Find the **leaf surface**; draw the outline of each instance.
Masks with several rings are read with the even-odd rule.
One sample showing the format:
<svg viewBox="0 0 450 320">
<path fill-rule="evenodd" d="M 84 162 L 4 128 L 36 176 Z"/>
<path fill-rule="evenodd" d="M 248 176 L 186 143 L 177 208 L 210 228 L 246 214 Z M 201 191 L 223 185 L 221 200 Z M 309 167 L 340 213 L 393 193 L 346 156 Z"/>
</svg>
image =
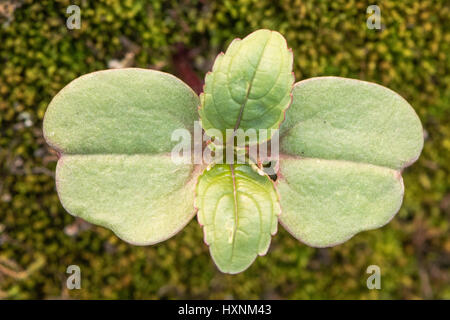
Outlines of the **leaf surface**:
<svg viewBox="0 0 450 320">
<path fill-rule="evenodd" d="M 294 237 L 311 246 L 318 247 L 326 247 L 340 244 L 359 232 L 380 227 L 390 221 L 400 208 L 404 192 L 402 180 L 400 173 L 392 169 L 365 164 L 343 161 L 316 159 L 283 158 L 281 171 L 282 177 L 278 186 L 283 211 L 280 217 L 281 223 Z"/>
<path fill-rule="evenodd" d="M 336 77 L 318 77 L 298 82 L 293 88 L 293 102 L 286 115 L 286 119 L 280 130 L 281 141 L 280 150 L 285 153 L 304 157 L 341 160 L 374 164 L 395 169 L 400 169 L 415 161 L 418 157 L 423 147 L 423 129 L 418 117 L 408 102 L 392 90 L 376 84 L 358 80 Z"/>
<path fill-rule="evenodd" d="M 400 170 L 417 159 L 423 146 L 423 130 L 419 119 L 410 105 L 401 97 L 391 90 L 375 84 L 357 80 L 334 77 L 318 77 L 299 82 L 293 88 L 293 103 L 281 128 L 280 150 L 285 156 L 281 157 L 278 184 L 283 212 L 280 218 L 281 223 L 297 238 L 313 246 L 324 247 L 338 244 L 348 239 L 358 232 L 379 227 L 387 223 L 399 209 L 403 196 L 403 185 Z"/>
<path fill-rule="evenodd" d="M 56 185 L 61 202 L 68 212 L 92 223 L 106 227 L 115 232 L 117 236 L 130 243 L 141 245 L 153 244 L 168 239 L 176 233 L 190 221 L 194 214 L 194 190 L 196 179 L 191 165 L 177 165 L 172 162 L 170 155 L 114 155 L 64 155 L 59 159 L 56 174 Z"/>
<path fill-rule="evenodd" d="M 169 74 L 153 70 L 131 68 L 127 69 L 109 70 L 90 73 L 77 78 L 61 90 L 52 100 L 46 112 L 44 122 L 44 133 L 48 142 L 58 149 L 67 154 L 154 154 L 166 152 L 170 152 L 175 143 L 170 140 L 173 130 L 181 128 L 192 130 L 194 122 L 197 118 L 196 111 L 199 101 L 195 93 L 179 79 Z"/>
<path fill-rule="evenodd" d="M 208 171 L 206 169 L 199 179 L 196 189 L 196 206 L 199 210 L 198 215 L 199 224 L 203 225 L 205 242 L 210 246 L 210 252 L 215 263 L 222 272 L 231 273 L 238 273 L 248 268 L 258 255 L 266 254 L 270 244 L 271 236 L 277 232 L 277 217 L 280 212 L 278 196 L 270 179 L 265 175 L 261 175 L 256 172 L 248 165 L 216 165 Z"/>
<path fill-rule="evenodd" d="M 206 76 L 204 92 L 201 96 L 201 106 L 199 112 L 203 127 L 209 135 L 212 129 L 219 129 L 226 138 L 226 129 L 241 129 L 245 131 L 249 129 L 277 129 L 284 118 L 284 114 L 291 101 L 290 95 L 294 81 L 292 70 L 293 53 L 288 49 L 285 39 L 278 32 L 267 30 L 259 30 L 252 33 L 242 40 L 236 38 L 229 46 L 225 54 L 220 54 L 216 59 L 211 73 Z"/>
<path fill-rule="evenodd" d="M 62 204 L 69 213 L 113 230 L 123 240 L 140 245 L 156 243 L 172 236 L 188 223 L 194 214 L 193 199 L 197 170 L 190 164 L 174 164 L 169 154 L 176 143 L 171 141 L 172 130 L 183 128 L 192 130 L 199 101 L 194 92 L 180 80 L 171 75 L 157 71 L 140 69 L 121 69 L 95 72 L 76 79 L 62 89 L 49 105 L 44 120 L 44 134 L 48 142 L 62 153 L 57 165 L 56 180 L 57 190 Z"/>
</svg>

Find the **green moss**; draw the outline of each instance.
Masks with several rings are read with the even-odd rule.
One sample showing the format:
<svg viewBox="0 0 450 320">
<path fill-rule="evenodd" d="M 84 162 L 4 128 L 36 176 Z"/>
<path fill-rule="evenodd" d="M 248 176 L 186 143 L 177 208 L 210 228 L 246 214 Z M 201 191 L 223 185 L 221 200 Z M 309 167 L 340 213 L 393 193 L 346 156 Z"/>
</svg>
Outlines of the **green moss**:
<svg viewBox="0 0 450 320">
<path fill-rule="evenodd" d="M 367 3 L 344 0 L 326 2 L 250 0 L 216 2 L 210 1 L 128 1 L 44 1 L 25 0 L 9 17 L 0 17 L 0 264 L 10 270 L 23 271 L 20 278 L 0 273 L 0 297 L 19 298 L 71 297 L 76 298 L 272 298 L 450 298 L 448 270 L 450 255 L 449 221 L 450 209 L 450 33 L 449 8 L 444 1 L 380 1 L 383 30 L 368 30 L 365 24 Z M 44 142 L 41 128 L 43 115 L 50 100 L 64 85 L 78 76 L 96 70 L 107 68 L 111 59 L 124 59 L 126 52 L 136 50 L 133 65 L 177 73 L 170 57 L 181 42 L 197 56 L 192 59 L 194 71 L 202 78 L 209 69 L 216 54 L 225 48 L 234 37 L 241 37 L 258 28 L 272 28 L 284 34 L 293 50 L 297 80 L 320 75 L 336 75 L 374 81 L 397 91 L 413 105 L 423 122 L 427 135 L 423 153 L 418 162 L 404 172 L 406 192 L 403 206 L 398 216 L 387 226 L 379 230 L 362 233 L 343 245 L 327 249 L 309 248 L 294 239 L 281 228 L 271 245 L 270 254 L 260 258 L 244 273 L 234 276 L 220 274 L 211 260 L 200 228 L 195 220 L 171 240 L 149 247 L 134 247 L 119 240 L 109 231 L 96 226 L 84 231 L 82 224 L 75 236 L 67 235 L 68 226 L 73 226 L 74 220 L 61 206 L 55 191 L 53 174 L 56 156 Z M 69 31 L 65 25 L 66 7 L 74 3 L 81 4 L 82 29 Z M 82 272 L 82 290 L 65 290 L 66 268 L 72 264 L 80 265 Z M 365 269 L 372 264 L 380 265 L 382 273 L 382 290 L 367 290 Z"/>
</svg>

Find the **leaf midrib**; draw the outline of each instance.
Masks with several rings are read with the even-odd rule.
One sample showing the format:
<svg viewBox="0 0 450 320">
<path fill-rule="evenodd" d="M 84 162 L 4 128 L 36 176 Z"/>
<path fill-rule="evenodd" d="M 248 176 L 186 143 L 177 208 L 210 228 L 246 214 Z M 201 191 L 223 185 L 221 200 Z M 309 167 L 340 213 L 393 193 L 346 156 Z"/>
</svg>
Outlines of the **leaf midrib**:
<svg viewBox="0 0 450 320">
<path fill-rule="evenodd" d="M 239 114 L 234 127 L 234 131 L 232 136 L 233 138 L 235 134 L 237 129 L 239 128 L 241 120 L 242 120 L 243 112 L 247 103 L 249 99 L 249 97 L 257 71 L 260 64 L 268 43 L 272 37 L 272 33 L 270 33 L 270 35 L 266 41 L 263 48 L 262 52 L 256 64 L 255 70 L 250 80 L 248 89 L 247 90 L 243 103 L 241 105 Z"/>
<path fill-rule="evenodd" d="M 230 263 L 231 265 L 233 259 L 234 253 L 235 243 L 235 239 L 238 227 L 239 218 L 238 217 L 238 211 L 237 194 L 237 190 L 235 173 L 233 164 L 229 164 L 230 168 L 232 180 L 233 187 L 234 207 L 235 224 L 233 229 L 232 244 L 230 259 Z"/>
</svg>

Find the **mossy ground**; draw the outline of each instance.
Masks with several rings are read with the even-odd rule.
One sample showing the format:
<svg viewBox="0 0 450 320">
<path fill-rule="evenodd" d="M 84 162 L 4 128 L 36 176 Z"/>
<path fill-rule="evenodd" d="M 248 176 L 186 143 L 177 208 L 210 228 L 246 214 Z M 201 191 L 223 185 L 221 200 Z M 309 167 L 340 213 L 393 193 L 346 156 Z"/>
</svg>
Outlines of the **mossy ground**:
<svg viewBox="0 0 450 320">
<path fill-rule="evenodd" d="M 447 1 L 378 1 L 382 18 L 382 30 L 369 30 L 366 25 L 368 2 L 347 0 L 325 2 L 288 0 L 190 1 L 137 0 L 55 1 L 7 0 L 0 3 L 0 298 L 218 298 L 283 298 L 363 298 L 450 298 L 450 174 L 450 8 Z M 362 233 L 341 246 L 325 249 L 314 249 L 299 243 L 280 227 L 267 255 L 259 258 L 246 272 L 233 276 L 221 274 L 214 265 L 202 240 L 202 231 L 196 220 L 171 240 L 150 247 L 136 247 L 124 243 L 107 230 L 78 222 L 62 208 L 55 191 L 53 174 L 57 157 L 44 141 L 41 128 L 43 115 L 50 100 L 64 85 L 82 74 L 107 68 L 109 60 L 129 58 L 128 65 L 172 72 L 196 86 L 196 74 L 201 79 L 211 66 L 216 54 L 225 48 L 234 37 L 242 37 L 259 27 L 281 31 L 294 53 L 296 80 L 322 75 L 335 75 L 377 82 L 398 92 L 412 104 L 422 121 L 426 132 L 425 148 L 418 162 L 404 171 L 406 192 L 402 209 L 392 222 L 381 229 Z M 82 273 L 82 289 L 69 291 L 65 285 L 67 265 L 80 265 Z M 382 274 L 382 290 L 367 290 L 365 269 L 372 264 L 380 266 Z M 68 30 L 66 9 L 69 4 L 81 5 L 81 30 Z"/>
</svg>

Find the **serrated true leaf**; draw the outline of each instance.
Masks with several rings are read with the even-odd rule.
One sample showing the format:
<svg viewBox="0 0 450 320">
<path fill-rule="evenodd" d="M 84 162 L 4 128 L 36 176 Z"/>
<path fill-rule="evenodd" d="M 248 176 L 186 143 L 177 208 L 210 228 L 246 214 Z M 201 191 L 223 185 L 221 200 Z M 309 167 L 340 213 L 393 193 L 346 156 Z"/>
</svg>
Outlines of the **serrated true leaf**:
<svg viewBox="0 0 450 320">
<path fill-rule="evenodd" d="M 283 212 L 280 221 L 295 237 L 311 245 L 321 247 L 334 245 L 343 242 L 358 232 L 379 227 L 385 224 L 393 217 L 400 207 L 403 195 L 403 188 L 400 170 L 417 159 L 423 146 L 423 133 L 420 121 L 412 108 L 404 99 L 394 92 L 382 86 L 362 81 L 335 77 L 322 77 L 301 81 L 294 86 L 292 107 L 287 112 L 287 119 L 281 129 L 280 151 L 286 155 L 280 158 L 280 177 L 278 184 Z"/>
<path fill-rule="evenodd" d="M 210 251 L 214 261 L 220 270 L 227 273 L 238 273 L 250 266 L 257 256 L 265 254 L 269 247 L 272 235 L 276 233 L 277 227 L 277 216 L 280 212 L 278 196 L 270 179 L 265 175 L 261 175 L 253 170 L 249 165 L 216 165 L 209 170 L 205 170 L 203 174 L 199 177 L 196 189 L 196 206 L 198 210 L 198 222 L 203 225 L 205 242 L 210 246 Z"/>
<path fill-rule="evenodd" d="M 257 30 L 242 40 L 236 38 L 229 46 L 225 54 L 220 54 L 216 59 L 211 73 L 206 76 L 204 92 L 201 96 L 201 107 L 199 111 L 203 127 L 209 135 L 212 129 L 219 129 L 225 139 L 227 129 L 241 129 L 245 131 L 249 129 L 277 129 L 284 118 L 284 114 L 291 101 L 290 95 L 294 79 L 292 72 L 292 53 L 287 47 L 285 39 L 278 32 L 267 30 Z"/>
<path fill-rule="evenodd" d="M 44 120 L 44 134 L 48 143 L 63 153 L 58 162 L 56 176 L 56 185 L 61 202 L 69 213 L 113 230 L 119 237 L 129 242 L 141 245 L 155 243 L 166 239 L 180 230 L 194 216 L 193 197 L 197 172 L 191 164 L 176 164 L 171 161 L 170 153 L 175 142 L 171 141 L 172 130 L 183 128 L 192 130 L 199 100 L 194 92 L 180 80 L 171 75 L 157 71 L 140 69 L 122 69 L 95 72 L 78 78 L 62 89 L 49 105 Z"/>
</svg>

